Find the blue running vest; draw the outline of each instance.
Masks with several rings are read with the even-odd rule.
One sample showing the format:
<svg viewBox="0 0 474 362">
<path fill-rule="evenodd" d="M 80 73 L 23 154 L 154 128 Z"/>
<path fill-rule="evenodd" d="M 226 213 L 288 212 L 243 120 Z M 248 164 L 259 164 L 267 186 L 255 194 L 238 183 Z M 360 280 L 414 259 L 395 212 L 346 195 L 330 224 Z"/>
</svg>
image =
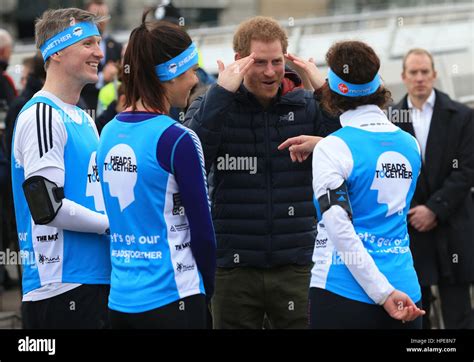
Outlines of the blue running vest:
<svg viewBox="0 0 474 362">
<path fill-rule="evenodd" d="M 109 300 L 109 308 L 126 313 L 138 313 L 155 309 L 190 295 L 205 294 L 202 278 L 191 250 L 189 226 L 185 211 L 180 202 L 179 191 L 174 175 L 162 168 L 157 160 L 157 145 L 164 131 L 177 122 L 167 116 L 160 115 L 140 122 L 124 122 L 115 118 L 104 127 L 101 137 L 97 155 L 97 160 L 106 209 L 110 221 L 112 266 L 111 290 Z M 169 164 L 173 165 L 174 147 Z"/>
<path fill-rule="evenodd" d="M 414 302 L 420 301 L 421 293 L 409 246 L 409 237 L 407 227 L 407 215 L 414 192 L 421 165 L 421 161 L 416 140 L 401 129 L 394 132 L 371 132 L 348 126 L 337 131 L 331 135 L 340 138 L 348 147 L 353 157 L 353 169 L 346 181 L 353 213 L 353 224 L 356 232 L 379 269 L 393 286 L 409 295 Z M 333 249 L 326 252 L 331 253 L 326 280 L 325 289 L 347 298 L 363 302 L 374 304 L 352 275 L 334 248 Z M 318 236 L 315 247 L 315 256 L 319 253 L 318 248 L 325 243 L 324 236 Z M 318 219 L 322 220 L 318 203 L 314 201 L 318 212 Z M 353 262 L 357 262 L 355 254 Z"/>
<path fill-rule="evenodd" d="M 69 231 L 43 225 L 34 224 L 23 192 L 22 185 L 25 179 L 24 170 L 16 161 L 12 151 L 12 183 L 18 234 L 23 262 L 23 295 L 46 284 L 59 283 L 109 284 L 111 268 L 109 253 L 109 241 L 105 235 Z M 99 212 L 96 208 L 96 204 L 102 202 L 95 199 L 97 195 L 89 194 L 89 189 L 95 187 L 99 181 L 95 164 L 95 155 L 98 144 L 98 138 L 91 125 L 84 115 L 83 120 L 81 124 L 76 123 L 57 105 L 47 97 L 39 96 L 33 98 L 22 108 L 21 113 L 38 103 L 44 103 L 57 110 L 62 117 L 68 136 L 64 151 L 65 181 L 64 188 L 65 198 L 75 202 L 91 210 Z"/>
</svg>

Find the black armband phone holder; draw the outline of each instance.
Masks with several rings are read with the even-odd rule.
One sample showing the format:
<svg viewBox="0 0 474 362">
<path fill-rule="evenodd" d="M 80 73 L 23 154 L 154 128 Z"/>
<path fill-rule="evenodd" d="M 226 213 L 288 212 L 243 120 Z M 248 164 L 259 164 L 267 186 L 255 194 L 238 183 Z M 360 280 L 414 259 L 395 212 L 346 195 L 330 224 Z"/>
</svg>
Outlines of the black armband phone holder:
<svg viewBox="0 0 474 362">
<path fill-rule="evenodd" d="M 331 206 L 338 205 L 344 209 L 348 214 L 350 219 L 352 220 L 352 209 L 349 198 L 346 181 L 344 181 L 339 187 L 333 190 L 327 189 L 327 193 L 319 197 L 318 200 L 322 216 Z"/>
<path fill-rule="evenodd" d="M 56 216 L 62 205 L 62 200 L 64 197 L 64 187 L 59 187 L 53 182 L 41 176 L 32 176 L 23 182 L 23 188 L 25 197 L 29 207 L 30 212 L 36 225 L 44 225 L 50 223 Z"/>
</svg>

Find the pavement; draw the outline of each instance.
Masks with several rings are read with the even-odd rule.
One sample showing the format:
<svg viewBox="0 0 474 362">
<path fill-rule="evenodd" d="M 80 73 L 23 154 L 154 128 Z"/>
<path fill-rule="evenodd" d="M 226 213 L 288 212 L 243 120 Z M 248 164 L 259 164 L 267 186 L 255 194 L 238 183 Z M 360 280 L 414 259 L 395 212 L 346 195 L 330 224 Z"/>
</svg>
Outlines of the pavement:
<svg viewBox="0 0 474 362">
<path fill-rule="evenodd" d="M 19 286 L 15 286 L 10 289 L 4 290 L 2 286 L 0 292 L 0 329 L 21 329 L 21 294 L 21 290 Z M 18 273 L 16 267 L 7 265 L 6 267 L 11 278 L 14 280 L 18 281 Z"/>
</svg>

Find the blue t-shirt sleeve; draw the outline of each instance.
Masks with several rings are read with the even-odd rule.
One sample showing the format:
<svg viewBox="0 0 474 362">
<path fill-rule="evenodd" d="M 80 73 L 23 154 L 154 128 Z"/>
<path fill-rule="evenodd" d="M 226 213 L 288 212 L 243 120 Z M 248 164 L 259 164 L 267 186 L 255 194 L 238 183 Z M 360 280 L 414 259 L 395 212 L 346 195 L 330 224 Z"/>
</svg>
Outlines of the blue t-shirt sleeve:
<svg viewBox="0 0 474 362">
<path fill-rule="evenodd" d="M 191 238 L 191 249 L 199 270 L 204 280 L 207 298 L 211 297 L 213 293 L 216 264 L 216 243 L 209 202 L 202 150 L 198 137 L 193 131 L 177 126 L 172 126 L 167 129 L 158 142 L 157 151 L 157 160 L 163 168 L 174 175 L 177 183 L 190 228 Z"/>
</svg>

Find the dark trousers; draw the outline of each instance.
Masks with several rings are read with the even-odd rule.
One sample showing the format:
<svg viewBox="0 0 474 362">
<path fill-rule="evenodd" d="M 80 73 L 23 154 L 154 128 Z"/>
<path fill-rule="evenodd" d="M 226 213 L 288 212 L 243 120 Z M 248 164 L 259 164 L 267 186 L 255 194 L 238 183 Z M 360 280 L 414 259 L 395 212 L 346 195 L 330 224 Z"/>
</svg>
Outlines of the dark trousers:
<svg viewBox="0 0 474 362">
<path fill-rule="evenodd" d="M 106 329 L 110 328 L 107 305 L 109 292 L 110 288 L 109 285 L 96 285 L 84 284 L 74 289 L 51 298 L 33 302 L 22 302 L 22 309 L 23 329 Z"/>
<path fill-rule="evenodd" d="M 394 319 L 388 314 L 382 306 L 378 305 L 361 302 L 346 298 L 323 289 L 317 288 L 310 288 L 309 295 L 309 324 L 311 329 L 422 329 L 422 319 L 419 317 L 413 321 L 402 323 L 402 321 Z M 421 308 L 421 301 L 415 304 Z"/>
<path fill-rule="evenodd" d="M 311 265 L 300 266 L 295 264 L 265 269 L 247 267 L 225 268 L 217 268 L 215 291 L 212 301 L 212 311 L 215 329 L 262 329 L 265 317 L 267 317 L 265 328 L 288 329 L 307 329 L 307 290 L 309 285 Z"/>
<path fill-rule="evenodd" d="M 473 329 L 474 320 L 473 322 L 470 292 L 470 284 L 445 284 L 440 282 L 438 286 L 439 294 L 441 305 L 441 311 L 444 322 L 445 328 L 450 329 Z M 431 306 L 434 299 L 431 290 L 431 286 L 422 287 L 422 302 L 426 313 L 423 317 L 423 329 L 431 329 L 431 322 L 429 318 Z"/>
<path fill-rule="evenodd" d="M 140 313 L 124 313 L 109 309 L 111 325 L 113 329 L 205 329 L 207 321 L 207 306 L 204 294 L 197 294 L 179 300 L 156 309 Z"/>
</svg>

